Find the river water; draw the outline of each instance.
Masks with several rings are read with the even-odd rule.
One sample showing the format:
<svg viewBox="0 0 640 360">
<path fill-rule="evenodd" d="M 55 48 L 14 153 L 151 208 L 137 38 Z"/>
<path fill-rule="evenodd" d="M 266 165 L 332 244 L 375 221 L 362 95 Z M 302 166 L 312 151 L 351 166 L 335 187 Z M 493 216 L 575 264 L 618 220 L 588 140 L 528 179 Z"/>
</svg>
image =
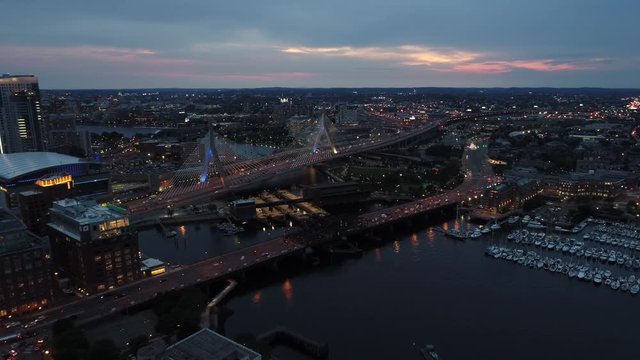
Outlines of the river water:
<svg viewBox="0 0 640 360">
<path fill-rule="evenodd" d="M 96 125 L 78 125 L 76 130 L 83 131 L 87 131 L 91 133 L 101 134 L 107 132 L 107 133 L 114 132 L 118 133 L 126 137 L 131 137 L 137 134 L 154 134 L 163 128 L 145 127 L 115 127 Z"/>
<path fill-rule="evenodd" d="M 273 238 L 281 236 L 284 232 L 284 228 L 272 228 L 259 229 L 255 232 L 247 233 L 242 232 L 231 236 L 225 235 L 211 224 L 188 224 L 181 226 L 169 227 L 177 232 L 177 236 L 170 238 L 164 237 L 160 229 L 153 228 L 145 230 L 139 232 L 139 244 L 140 250 L 145 257 L 157 258 L 173 265 L 187 265 L 215 256 L 234 251 Z"/>
<path fill-rule="evenodd" d="M 281 324 L 306 336 L 329 344 L 330 359 L 419 359 L 418 348 L 426 343 L 434 343 L 443 359 L 640 359 L 640 347 L 637 340 L 640 336 L 640 298 L 556 274 L 522 267 L 513 263 L 484 256 L 487 238 L 463 242 L 450 239 L 430 227 L 412 234 L 399 234 L 378 247 L 367 251 L 360 259 L 348 259 L 291 275 L 284 271 L 270 282 L 252 288 L 230 299 L 227 305 L 234 313 L 225 323 L 226 334 L 232 337 L 242 332 L 261 333 Z M 277 348 L 276 353 L 280 359 L 299 359 L 300 355 Z"/>
</svg>

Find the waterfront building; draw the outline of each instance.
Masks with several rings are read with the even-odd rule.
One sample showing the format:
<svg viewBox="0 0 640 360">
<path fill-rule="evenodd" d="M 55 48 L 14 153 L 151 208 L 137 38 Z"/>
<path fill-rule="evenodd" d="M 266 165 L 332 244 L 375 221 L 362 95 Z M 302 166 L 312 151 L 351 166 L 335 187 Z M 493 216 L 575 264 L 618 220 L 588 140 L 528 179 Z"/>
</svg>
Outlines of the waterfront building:
<svg viewBox="0 0 640 360">
<path fill-rule="evenodd" d="M 636 176 L 630 172 L 610 170 L 594 170 L 587 172 L 576 172 L 560 177 L 558 185 L 558 195 L 562 197 L 590 197 L 607 199 L 614 198 L 621 194 L 622 192 L 636 187 L 638 181 Z"/>
<path fill-rule="evenodd" d="M 148 258 L 141 261 L 141 271 L 143 275 L 148 277 L 161 275 L 167 272 L 167 265 L 162 261 L 158 259 L 152 258 Z"/>
<path fill-rule="evenodd" d="M 109 289 L 141 278 L 141 271 L 137 232 L 129 224 L 129 220 L 126 210 L 110 204 L 97 204 L 94 199 L 82 198 L 66 199 L 53 202 L 53 206 L 49 211 L 49 232 L 52 258 L 55 265 L 67 277 L 85 294 L 93 293 Z"/>
<path fill-rule="evenodd" d="M 256 202 L 252 199 L 241 199 L 239 200 L 235 200 L 230 203 L 230 213 L 235 219 L 240 220 L 245 220 L 254 219 L 256 216 Z"/>
<path fill-rule="evenodd" d="M 26 227 L 20 220 L 5 209 L 0 209 L 0 271 L 2 281 L 0 281 L 0 318 L 17 315 L 38 310 L 52 303 L 53 299 L 53 282 L 51 266 L 47 253 L 48 245 L 45 239 L 39 237 L 28 231 Z"/>
<path fill-rule="evenodd" d="M 484 191 L 481 202 L 484 207 L 494 214 L 501 212 L 512 210 L 519 207 L 524 202 L 539 194 L 541 190 L 540 182 L 534 179 L 520 178 L 516 180 L 508 180 L 490 187 Z"/>
<path fill-rule="evenodd" d="M 12 76 L 4 73 L 0 78 L 0 154 L 28 151 L 43 151 L 42 121 L 40 105 L 40 94 L 37 76 L 29 75 L 18 75 Z"/>
</svg>

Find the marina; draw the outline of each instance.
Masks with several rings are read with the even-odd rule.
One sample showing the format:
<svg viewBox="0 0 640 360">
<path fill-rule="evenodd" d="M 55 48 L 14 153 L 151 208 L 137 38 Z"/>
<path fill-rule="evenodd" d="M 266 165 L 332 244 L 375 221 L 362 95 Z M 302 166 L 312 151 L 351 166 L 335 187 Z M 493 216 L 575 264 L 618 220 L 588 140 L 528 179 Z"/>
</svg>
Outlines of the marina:
<svg viewBox="0 0 640 360">
<path fill-rule="evenodd" d="M 224 325 L 231 336 L 246 330 L 246 324 L 251 323 L 258 333 L 267 331 L 277 324 L 285 324 L 312 338 L 323 339 L 331 346 L 331 358 L 342 359 L 365 358 L 388 358 L 419 359 L 426 340 L 437 345 L 437 354 L 446 359 L 559 359 L 634 358 L 638 355 L 636 341 L 640 333 L 634 328 L 635 320 L 640 314 L 635 294 L 640 293 L 639 273 L 617 264 L 577 256 L 579 241 L 585 251 L 593 246 L 631 255 L 633 251 L 604 245 L 582 238 L 602 224 L 591 222 L 578 235 L 544 234 L 544 242 L 559 236 L 566 242 L 574 238 L 575 253 L 549 249 L 507 240 L 507 236 L 520 226 L 519 222 L 501 224 L 502 228 L 476 240 L 458 241 L 445 235 L 444 229 L 457 229 L 464 232 L 473 231 L 477 226 L 459 219 L 406 234 L 386 234 L 376 247 L 364 250 L 360 258 L 342 257 L 330 264 L 315 265 L 312 272 L 294 275 L 287 273 L 267 283 L 262 283 L 231 299 L 228 305 L 235 313 Z M 480 256 L 491 245 L 512 250 L 504 250 L 500 262 L 489 256 Z M 577 349 L 574 343 L 567 342 L 565 334 L 579 328 L 583 345 Z M 351 334 L 348 339 L 335 333 L 336 323 Z M 584 316 L 599 313 L 604 303 L 610 305 L 606 316 Z M 275 355 L 283 359 L 300 358 L 278 350 Z M 541 239 L 543 231 L 523 228 Z M 371 336 L 382 336 L 384 341 L 370 342 Z M 627 332 L 601 330 L 623 327 Z M 546 344 L 542 347 L 530 347 L 531 342 Z M 378 311 L 390 305 L 395 311 Z M 388 291 L 380 293 L 380 283 Z M 527 267 L 527 254 L 532 256 Z M 313 311 L 320 307 L 329 311 Z M 375 279 L 376 286 L 372 286 L 371 278 Z M 500 326 L 489 326 L 498 321 Z"/>
<path fill-rule="evenodd" d="M 501 259 L 513 262 L 524 267 L 561 274 L 570 278 L 593 283 L 595 285 L 604 285 L 612 290 L 637 295 L 640 291 L 640 277 L 634 273 L 640 271 L 640 255 L 634 252 L 640 250 L 640 227 L 634 224 L 610 223 L 590 218 L 583 221 L 570 230 L 561 232 L 575 234 L 585 230 L 590 223 L 595 225 L 578 239 L 559 235 L 555 233 L 549 235 L 545 232 L 538 232 L 526 229 L 511 230 L 506 237 L 506 241 L 517 245 L 513 246 L 503 244 L 503 240 L 498 240 L 498 244 L 493 244 L 487 247 L 485 254 L 495 259 Z M 532 223 L 537 224 L 537 220 L 527 220 L 523 219 L 523 223 L 527 223 L 529 229 Z M 516 247 L 519 246 L 536 247 L 540 252 Z M 614 275 L 615 269 L 621 269 L 627 273 Z M 587 246 L 586 242 L 599 244 L 599 247 Z"/>
<path fill-rule="evenodd" d="M 495 259 L 507 260 L 522 266 L 538 270 L 543 270 L 554 273 L 562 274 L 572 279 L 576 279 L 599 285 L 604 284 L 612 290 L 621 290 L 621 292 L 628 292 L 633 295 L 637 295 L 640 290 L 640 279 L 633 274 L 629 275 L 615 275 L 609 270 L 593 266 L 570 262 L 558 257 L 544 256 L 532 251 L 519 248 L 503 247 L 494 245 L 487 248 L 485 254 Z"/>
<path fill-rule="evenodd" d="M 608 249 L 603 247 L 587 247 L 584 242 L 573 238 L 565 238 L 554 234 L 547 236 L 541 232 L 530 232 L 526 230 L 515 230 L 507 235 L 507 240 L 517 244 L 533 246 L 549 251 L 558 252 L 576 259 L 583 259 L 590 262 L 600 262 L 606 264 L 616 265 L 636 271 L 640 270 L 640 256 L 637 256 L 612 249 Z"/>
</svg>

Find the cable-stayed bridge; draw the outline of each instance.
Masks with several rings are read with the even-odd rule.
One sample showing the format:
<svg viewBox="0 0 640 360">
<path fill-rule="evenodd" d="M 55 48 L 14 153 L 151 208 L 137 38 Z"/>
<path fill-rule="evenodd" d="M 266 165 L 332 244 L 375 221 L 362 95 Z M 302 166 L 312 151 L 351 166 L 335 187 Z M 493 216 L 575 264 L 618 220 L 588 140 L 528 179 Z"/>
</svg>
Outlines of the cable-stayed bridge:
<svg viewBox="0 0 640 360">
<path fill-rule="evenodd" d="M 327 117 L 323 113 L 318 122 L 317 131 L 312 135 L 309 146 L 300 148 L 282 150 L 269 155 L 254 158 L 249 154 L 240 155 L 234 148 L 238 146 L 225 138 L 218 136 L 212 127 L 207 135 L 203 138 L 195 151 L 187 158 L 182 167 L 173 174 L 172 185 L 154 198 L 146 198 L 128 203 L 127 207 L 134 216 L 171 206 L 187 204 L 202 200 L 231 191 L 238 191 L 269 178 L 297 169 L 324 162 L 404 143 L 409 143 L 424 137 L 449 122 L 501 115 L 496 113 L 467 116 L 433 121 L 420 128 L 398 129 L 393 132 L 370 132 L 368 137 L 341 136 Z"/>
</svg>

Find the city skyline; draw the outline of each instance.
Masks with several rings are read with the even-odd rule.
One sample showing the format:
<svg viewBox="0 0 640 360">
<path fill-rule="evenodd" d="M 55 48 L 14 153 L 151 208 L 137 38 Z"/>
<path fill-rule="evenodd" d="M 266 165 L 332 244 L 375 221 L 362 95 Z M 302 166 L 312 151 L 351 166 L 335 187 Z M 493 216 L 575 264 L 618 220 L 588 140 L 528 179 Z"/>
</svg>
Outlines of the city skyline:
<svg viewBox="0 0 640 360">
<path fill-rule="evenodd" d="M 420 1 L 388 2 L 324 2 L 322 6 L 280 1 L 267 4 L 250 1 L 220 4 L 198 3 L 140 2 L 113 5 L 68 1 L 62 6 L 41 1 L 4 3 L 9 15 L 0 26 L 5 35 L 0 42 L 4 62 L 0 72 L 37 74 L 46 89 L 97 88 L 208 88 L 295 87 L 587 87 L 632 88 L 639 87 L 640 51 L 634 47 L 633 16 L 640 8 L 636 2 L 622 0 L 611 3 L 572 0 L 559 3 L 548 0 L 515 4 L 499 0 L 481 4 L 468 0 L 440 3 Z M 19 14 L 29 14 L 31 26 L 25 27 Z"/>
</svg>

